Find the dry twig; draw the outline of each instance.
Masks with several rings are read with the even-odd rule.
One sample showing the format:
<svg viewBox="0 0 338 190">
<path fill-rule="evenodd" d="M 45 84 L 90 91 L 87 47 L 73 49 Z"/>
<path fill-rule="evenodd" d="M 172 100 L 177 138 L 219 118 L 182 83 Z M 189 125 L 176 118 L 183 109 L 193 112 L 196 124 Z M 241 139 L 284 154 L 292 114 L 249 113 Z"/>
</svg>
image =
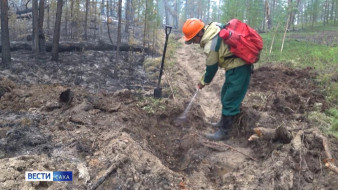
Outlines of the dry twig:
<svg viewBox="0 0 338 190">
<path fill-rule="evenodd" d="M 117 158 L 119 156 L 117 156 L 113 159 L 113 163 L 112 164 L 107 170 L 97 181 L 93 186 L 91 186 L 90 190 L 94 190 L 98 188 L 107 178 L 107 177 L 121 165 L 121 163 L 124 163 L 127 159 L 127 157 Z"/>
</svg>

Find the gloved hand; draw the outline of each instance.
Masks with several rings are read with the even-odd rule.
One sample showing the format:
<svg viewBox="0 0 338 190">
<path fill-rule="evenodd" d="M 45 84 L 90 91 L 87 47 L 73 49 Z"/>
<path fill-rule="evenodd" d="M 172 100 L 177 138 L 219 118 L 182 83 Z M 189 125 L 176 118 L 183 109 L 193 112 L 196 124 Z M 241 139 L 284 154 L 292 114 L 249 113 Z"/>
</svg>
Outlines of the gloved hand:
<svg viewBox="0 0 338 190">
<path fill-rule="evenodd" d="M 204 88 L 206 86 L 200 82 L 197 84 L 197 88 L 200 89 Z"/>
</svg>

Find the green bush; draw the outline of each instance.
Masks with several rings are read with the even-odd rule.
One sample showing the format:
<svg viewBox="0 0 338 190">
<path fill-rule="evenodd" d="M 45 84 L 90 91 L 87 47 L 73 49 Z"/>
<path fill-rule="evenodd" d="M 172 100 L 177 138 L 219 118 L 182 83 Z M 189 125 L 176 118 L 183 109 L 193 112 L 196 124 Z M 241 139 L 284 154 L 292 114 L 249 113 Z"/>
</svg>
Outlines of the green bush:
<svg viewBox="0 0 338 190">
<path fill-rule="evenodd" d="M 332 119 L 331 130 L 334 136 L 336 136 L 338 139 L 338 110 L 336 109 L 332 109 L 328 111 L 330 112 L 329 113 Z"/>
</svg>

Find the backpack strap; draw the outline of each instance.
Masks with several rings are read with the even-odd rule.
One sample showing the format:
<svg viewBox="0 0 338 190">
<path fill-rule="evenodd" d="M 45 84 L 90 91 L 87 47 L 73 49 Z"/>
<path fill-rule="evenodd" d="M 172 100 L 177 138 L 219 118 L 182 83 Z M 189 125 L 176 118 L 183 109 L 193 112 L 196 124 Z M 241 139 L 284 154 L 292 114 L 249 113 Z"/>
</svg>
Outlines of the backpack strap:
<svg viewBox="0 0 338 190">
<path fill-rule="evenodd" d="M 218 52 L 220 48 L 221 44 L 223 40 L 218 34 L 217 41 L 215 48 L 215 51 Z M 224 59 L 233 58 L 239 58 L 235 55 L 231 55 L 231 56 L 224 57 Z"/>
<path fill-rule="evenodd" d="M 217 37 L 217 41 L 215 49 L 216 52 L 218 52 L 220 48 L 220 46 L 223 40 L 219 35 L 218 33 Z M 230 24 L 224 24 L 218 23 L 216 24 L 221 30 L 225 28 Z"/>
<path fill-rule="evenodd" d="M 220 48 L 221 44 L 223 40 L 218 34 L 217 37 L 217 41 L 215 49 L 216 52 L 218 52 Z"/>
</svg>

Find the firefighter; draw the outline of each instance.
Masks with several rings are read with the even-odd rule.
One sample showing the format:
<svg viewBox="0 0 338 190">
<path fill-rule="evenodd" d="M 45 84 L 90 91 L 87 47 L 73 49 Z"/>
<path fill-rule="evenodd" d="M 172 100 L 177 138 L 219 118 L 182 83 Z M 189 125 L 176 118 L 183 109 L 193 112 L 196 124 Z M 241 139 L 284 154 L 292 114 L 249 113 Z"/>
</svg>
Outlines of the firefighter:
<svg viewBox="0 0 338 190">
<path fill-rule="evenodd" d="M 206 55 L 206 67 L 203 75 L 197 85 L 197 88 L 202 89 L 211 82 L 219 68 L 225 69 L 225 81 L 222 88 L 221 93 L 222 113 L 220 121 L 217 123 L 213 123 L 211 125 L 219 129 L 214 133 L 205 135 L 207 138 L 214 141 L 227 140 L 229 137 L 228 133 L 232 126 L 234 116 L 240 113 L 240 106 L 247 92 L 251 76 L 252 65 L 246 63 L 242 59 L 235 56 L 229 51 L 228 45 L 218 38 L 218 35 L 221 29 L 221 24 L 214 22 L 206 25 L 200 20 L 195 18 L 191 18 L 186 20 L 182 28 L 186 45 L 187 44 L 195 43 L 200 45 Z"/>
</svg>

